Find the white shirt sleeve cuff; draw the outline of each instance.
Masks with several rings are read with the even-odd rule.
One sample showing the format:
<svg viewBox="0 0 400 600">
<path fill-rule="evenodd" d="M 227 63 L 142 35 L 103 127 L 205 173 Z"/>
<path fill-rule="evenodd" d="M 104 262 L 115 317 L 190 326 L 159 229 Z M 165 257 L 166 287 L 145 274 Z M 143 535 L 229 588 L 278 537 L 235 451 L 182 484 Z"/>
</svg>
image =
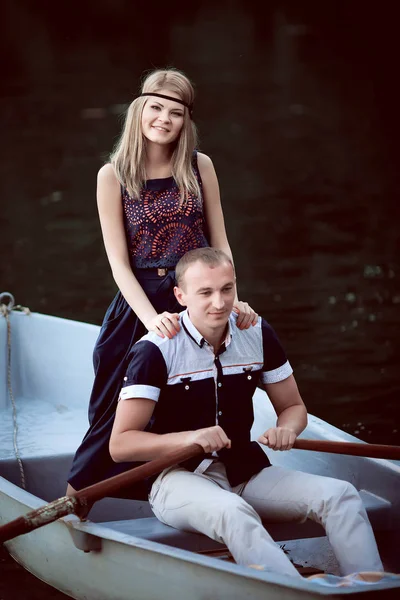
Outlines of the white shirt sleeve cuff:
<svg viewBox="0 0 400 600">
<path fill-rule="evenodd" d="M 261 377 L 261 382 L 264 384 L 276 383 L 284 380 L 288 378 L 294 372 L 288 360 L 286 363 L 276 369 L 269 371 L 263 371 Z"/>
<path fill-rule="evenodd" d="M 153 386 L 134 384 L 122 388 L 120 393 L 119 400 L 127 400 L 135 398 L 143 398 L 152 400 L 157 402 L 160 394 L 160 389 Z"/>
</svg>

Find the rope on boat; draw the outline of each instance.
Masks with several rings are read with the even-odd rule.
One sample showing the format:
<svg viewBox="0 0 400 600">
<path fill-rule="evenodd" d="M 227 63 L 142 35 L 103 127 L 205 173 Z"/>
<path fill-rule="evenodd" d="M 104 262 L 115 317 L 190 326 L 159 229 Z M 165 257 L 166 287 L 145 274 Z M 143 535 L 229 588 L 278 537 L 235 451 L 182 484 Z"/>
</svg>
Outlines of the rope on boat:
<svg viewBox="0 0 400 600">
<path fill-rule="evenodd" d="M 11 376 L 11 325 L 9 316 L 12 310 L 24 312 L 27 316 L 31 314 L 29 308 L 19 305 L 15 305 L 15 301 L 13 295 L 7 291 L 0 294 L 0 314 L 6 319 L 7 325 L 7 383 L 9 395 L 12 403 L 13 413 L 13 439 L 14 451 L 19 468 L 22 488 L 26 490 L 26 483 L 25 474 L 18 447 L 18 433 L 17 412 L 15 400 L 12 389 Z"/>
</svg>

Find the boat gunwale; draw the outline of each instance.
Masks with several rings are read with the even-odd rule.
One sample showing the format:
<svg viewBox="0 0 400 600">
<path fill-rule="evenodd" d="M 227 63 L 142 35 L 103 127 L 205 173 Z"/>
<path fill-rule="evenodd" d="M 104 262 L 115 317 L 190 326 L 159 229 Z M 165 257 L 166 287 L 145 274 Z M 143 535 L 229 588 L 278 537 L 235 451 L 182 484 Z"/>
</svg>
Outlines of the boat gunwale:
<svg viewBox="0 0 400 600">
<path fill-rule="evenodd" d="M 68 531 L 72 528 L 99 538 L 103 541 L 131 547 L 142 551 L 149 552 L 219 571 L 223 571 L 239 577 L 259 581 L 302 592 L 312 592 L 318 596 L 338 596 L 359 593 L 370 593 L 382 590 L 395 589 L 399 587 L 398 582 L 387 582 L 375 583 L 369 587 L 361 587 L 337 588 L 324 586 L 306 579 L 293 579 L 268 571 L 263 571 L 227 562 L 202 554 L 150 540 L 119 532 L 100 523 L 96 523 L 89 520 L 81 521 L 77 516 L 70 514 L 51 524 L 54 527 L 65 527 Z M 0 503 L 2 494 L 22 505 L 26 510 L 21 511 L 21 515 L 29 511 L 43 506 L 46 502 L 0 476 Z M 13 558 L 36 577 L 35 573 L 18 560 L 18 553 L 13 550 L 13 539 L 4 544 Z M 40 535 L 38 528 L 33 534 Z M 73 540 L 71 535 L 71 544 L 74 545 Z"/>
</svg>

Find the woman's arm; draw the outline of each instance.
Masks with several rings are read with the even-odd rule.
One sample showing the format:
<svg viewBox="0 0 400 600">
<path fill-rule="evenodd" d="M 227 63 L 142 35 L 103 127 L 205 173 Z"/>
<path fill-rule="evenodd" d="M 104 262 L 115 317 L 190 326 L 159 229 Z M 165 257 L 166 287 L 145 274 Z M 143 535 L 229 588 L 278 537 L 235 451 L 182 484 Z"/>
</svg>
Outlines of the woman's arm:
<svg viewBox="0 0 400 600">
<path fill-rule="evenodd" d="M 234 261 L 227 237 L 220 196 L 219 185 L 216 173 L 211 159 L 206 155 L 202 153 L 198 153 L 198 166 L 203 185 L 204 205 L 204 212 L 206 221 L 210 235 L 210 243 L 212 247 L 222 250 Z M 248 328 L 251 324 L 255 325 L 257 321 L 258 316 L 247 303 L 239 301 L 236 293 L 235 303 L 234 307 L 239 314 L 238 321 L 238 325 L 241 329 Z"/>
<path fill-rule="evenodd" d="M 97 203 L 104 244 L 115 282 L 129 305 L 148 330 L 154 330 L 158 335 L 172 337 L 179 328 L 178 317 L 169 313 L 158 315 L 135 276 L 130 265 L 124 227 L 120 185 L 112 165 L 107 163 L 99 171 L 97 181 Z"/>
<path fill-rule="evenodd" d="M 219 185 L 216 173 L 211 159 L 206 155 L 202 153 L 198 153 L 198 166 L 203 186 L 203 196 L 205 217 L 210 235 L 210 243 L 212 247 L 217 248 L 225 252 L 233 260 L 232 254 L 227 237 L 223 213 L 221 203 Z"/>
</svg>

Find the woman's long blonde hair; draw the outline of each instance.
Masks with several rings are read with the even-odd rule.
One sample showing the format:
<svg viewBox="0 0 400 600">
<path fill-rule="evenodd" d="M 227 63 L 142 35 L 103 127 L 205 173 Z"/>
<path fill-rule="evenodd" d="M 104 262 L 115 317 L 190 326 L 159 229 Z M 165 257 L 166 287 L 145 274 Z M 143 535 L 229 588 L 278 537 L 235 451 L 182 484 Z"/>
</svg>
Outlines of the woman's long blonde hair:
<svg viewBox="0 0 400 600">
<path fill-rule="evenodd" d="M 122 133 L 110 157 L 110 162 L 114 167 L 119 181 L 133 198 L 138 199 L 146 181 L 145 159 L 146 141 L 142 131 L 141 121 L 143 109 L 149 97 L 137 97 L 128 108 Z M 174 148 L 172 156 L 172 174 L 181 193 L 182 200 L 191 193 L 200 197 L 201 193 L 199 184 L 192 167 L 192 157 L 198 141 L 196 127 L 189 115 L 189 110 L 185 107 L 183 126 Z M 154 70 L 143 79 L 140 93 L 158 92 L 162 90 L 168 90 L 178 95 L 180 99 L 188 104 L 192 105 L 194 98 L 193 86 L 187 77 L 181 72 L 175 69 Z"/>
</svg>

